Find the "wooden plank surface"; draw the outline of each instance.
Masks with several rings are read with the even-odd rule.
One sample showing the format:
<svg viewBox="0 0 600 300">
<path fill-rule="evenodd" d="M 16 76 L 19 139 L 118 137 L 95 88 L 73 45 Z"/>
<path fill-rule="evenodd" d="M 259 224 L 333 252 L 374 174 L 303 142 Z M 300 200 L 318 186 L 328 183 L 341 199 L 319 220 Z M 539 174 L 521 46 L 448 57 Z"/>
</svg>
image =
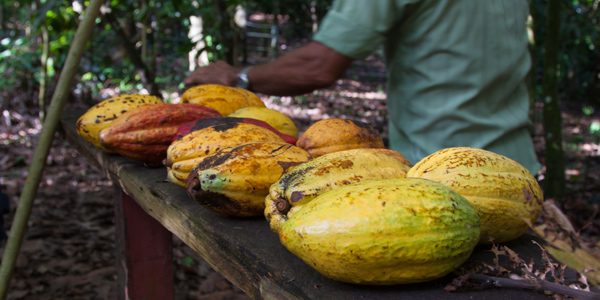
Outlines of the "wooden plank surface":
<svg viewBox="0 0 600 300">
<path fill-rule="evenodd" d="M 61 133 L 78 152 L 90 160 L 137 202 L 141 208 L 203 257 L 214 269 L 255 299 L 459 299 L 551 299 L 551 297 L 535 291 L 503 288 L 449 293 L 443 290 L 446 278 L 427 283 L 389 286 L 365 286 L 342 283 L 325 278 L 282 246 L 264 218 L 236 218 L 218 214 L 203 208 L 188 197 L 184 188 L 175 185 L 167 181 L 167 173 L 165 167 L 149 168 L 142 163 L 113 154 L 105 153 L 95 148 L 77 135 L 75 128 L 76 120 L 84 111 L 66 111 L 63 115 L 61 126 Z M 506 245 L 520 254 L 520 258 L 540 257 L 540 248 L 532 243 L 533 236 L 525 236 Z M 481 260 L 491 263 L 494 257 L 489 247 L 476 248 L 470 259 L 474 261 Z"/>
</svg>

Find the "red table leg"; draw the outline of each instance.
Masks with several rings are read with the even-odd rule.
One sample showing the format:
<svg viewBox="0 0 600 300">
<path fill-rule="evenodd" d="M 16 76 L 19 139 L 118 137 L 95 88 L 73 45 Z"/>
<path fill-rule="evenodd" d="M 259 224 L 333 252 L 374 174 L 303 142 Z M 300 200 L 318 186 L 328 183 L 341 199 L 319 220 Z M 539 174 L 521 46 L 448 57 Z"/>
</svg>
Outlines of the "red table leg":
<svg viewBox="0 0 600 300">
<path fill-rule="evenodd" d="M 118 293 L 120 299 L 147 300 L 155 299 L 160 300 L 174 300 L 174 283 L 172 253 L 172 233 L 166 229 L 157 221 L 143 210 L 133 199 L 116 187 L 115 198 L 116 257 L 118 274 Z"/>
</svg>

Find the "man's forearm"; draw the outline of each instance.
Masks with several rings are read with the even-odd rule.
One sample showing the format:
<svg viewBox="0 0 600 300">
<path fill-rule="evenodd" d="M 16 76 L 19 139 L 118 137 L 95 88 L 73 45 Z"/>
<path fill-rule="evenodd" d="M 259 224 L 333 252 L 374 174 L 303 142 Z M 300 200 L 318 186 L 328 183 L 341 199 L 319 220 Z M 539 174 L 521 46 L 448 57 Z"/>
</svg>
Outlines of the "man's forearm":
<svg viewBox="0 0 600 300">
<path fill-rule="evenodd" d="M 309 44 L 266 64 L 254 66 L 247 74 L 250 82 L 250 90 L 257 92 L 272 95 L 287 96 L 298 95 L 311 92 L 316 89 L 327 87 L 334 83 L 345 71 L 353 60 L 317 42 L 310 42 Z M 235 86 L 237 80 L 236 76 L 243 68 L 233 67 L 222 61 L 207 66 L 199 68 L 183 80 L 186 86 L 202 84 L 218 84 Z"/>
<path fill-rule="evenodd" d="M 352 61 L 352 59 L 344 56 L 325 46 L 316 42 L 311 42 L 308 45 L 298 49 L 267 64 L 255 66 L 248 74 L 251 90 L 261 93 L 273 95 L 287 96 L 298 95 L 308 93 L 320 88 L 328 87 L 341 77 Z"/>
</svg>

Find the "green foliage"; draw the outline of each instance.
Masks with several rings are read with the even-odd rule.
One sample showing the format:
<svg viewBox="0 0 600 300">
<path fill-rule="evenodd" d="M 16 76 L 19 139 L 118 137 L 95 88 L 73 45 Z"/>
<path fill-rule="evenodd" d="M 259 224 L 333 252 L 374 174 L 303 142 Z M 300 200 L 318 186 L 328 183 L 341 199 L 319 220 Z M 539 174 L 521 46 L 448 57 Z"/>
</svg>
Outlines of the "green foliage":
<svg viewBox="0 0 600 300">
<path fill-rule="evenodd" d="M 557 71 L 559 75 L 558 86 L 561 98 L 571 103 L 577 103 L 581 105 L 587 105 L 600 106 L 600 99 L 596 95 L 600 95 L 600 79 L 598 75 L 600 71 L 600 26 L 600 13 L 596 0 L 561 0 L 560 40 L 558 61 L 559 65 Z M 531 13 L 538 24 L 534 24 L 535 45 L 533 49 L 535 59 L 534 64 L 537 76 L 538 92 L 541 81 L 543 52 L 545 29 L 547 0 L 531 0 Z"/>
</svg>

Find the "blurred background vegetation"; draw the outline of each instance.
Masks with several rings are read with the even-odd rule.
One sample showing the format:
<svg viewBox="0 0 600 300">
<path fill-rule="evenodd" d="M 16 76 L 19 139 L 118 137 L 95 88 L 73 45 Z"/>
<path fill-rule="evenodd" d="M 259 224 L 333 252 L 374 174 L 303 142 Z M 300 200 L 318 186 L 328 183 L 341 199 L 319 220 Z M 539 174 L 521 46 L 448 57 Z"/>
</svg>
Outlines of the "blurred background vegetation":
<svg viewBox="0 0 600 300">
<path fill-rule="evenodd" d="M 256 23 L 278 26 L 278 36 L 293 39 L 309 38 L 314 24 L 326 11 L 331 1 L 315 1 L 303 0 L 283 1 L 202 0 L 196 1 L 113 0 L 106 2 L 84 57 L 81 62 L 73 91 L 74 95 L 98 96 L 100 90 L 107 87 L 119 88 L 122 92 L 146 90 L 150 93 L 161 92 L 168 96 L 169 89 L 176 88 L 190 70 L 188 54 L 200 44 L 198 55 L 210 61 L 225 59 L 231 63 L 237 64 L 243 61 L 232 59 L 235 53 L 244 53 L 244 29 L 234 21 L 255 12 L 265 13 Z M 0 72 L 2 76 L 0 89 L 30 93 L 32 104 L 38 104 L 38 94 L 45 88 L 45 100 L 51 98 L 52 85 L 66 57 L 71 41 L 88 1 L 34 0 L 19 1 L 3 0 L 0 4 Z M 189 37 L 192 19 L 202 21 L 193 38 Z M 10 106 L 8 99 L 2 98 L 2 107 Z M 240 6 L 245 10 L 240 13 Z"/>
<path fill-rule="evenodd" d="M 331 4 L 332 0 L 203 0 L 189 1 L 173 0 L 159 1 L 107 0 L 102 10 L 73 84 L 70 99 L 91 105 L 116 93 L 147 93 L 159 95 L 167 102 L 178 98 L 183 88 L 181 81 L 197 65 L 223 59 L 235 65 L 251 64 L 266 61 L 308 41 Z M 593 136 L 596 146 L 600 141 L 600 123 L 597 118 L 600 107 L 600 0 L 530 0 L 531 16 L 529 25 L 531 53 L 534 63 L 529 81 L 533 121 L 543 123 L 546 149 L 542 151 L 546 165 L 547 195 L 560 197 L 565 194 L 564 183 L 565 165 L 551 165 L 563 161 L 564 149 L 579 143 L 562 143 L 560 130 L 564 128 L 560 112 L 571 111 L 584 116 L 592 117 L 593 121 L 580 129 L 581 135 Z M 87 4 L 85 0 L 1 0 L 0 5 L 0 102 L 4 115 L 14 112 L 25 114 L 38 113 L 42 119 L 75 31 Z M 548 60 L 546 47 L 555 47 L 555 62 Z M 548 36 L 559 38 L 555 43 L 547 39 Z M 549 24 L 559 24 L 555 33 Z M 547 13 L 557 6 L 556 15 Z M 551 104 L 548 95 L 557 95 Z M 547 134 L 557 129 L 559 134 Z M 250 40 L 257 35 L 264 38 Z M 550 136 L 559 138 L 551 141 Z"/>
<path fill-rule="evenodd" d="M 111 0 L 106 2 L 85 56 L 82 60 L 73 93 L 97 96 L 100 90 L 108 86 L 117 87 L 123 91 L 145 89 L 164 92 L 177 86 L 189 71 L 188 53 L 202 41 L 203 46 L 200 50 L 209 61 L 225 59 L 234 64 L 243 63 L 243 29 L 236 24 L 237 8 L 241 5 L 245 10 L 246 19 L 254 12 L 265 13 L 265 18 L 259 22 L 278 25 L 279 37 L 289 42 L 307 40 L 333 0 L 269 0 L 249 1 L 239 0 L 155 1 Z M 35 0 L 2 0 L 0 4 L 0 90 L 17 90 L 29 93 L 36 104 L 42 87 L 46 89 L 45 100 L 65 59 L 70 43 L 87 1 Z M 566 105 L 579 107 L 589 113 L 600 104 L 600 52 L 598 48 L 600 27 L 599 0 L 561 0 L 559 59 L 557 73 L 560 96 Z M 533 71 L 532 90 L 540 95 L 547 0 L 530 0 L 531 10 L 532 53 L 536 63 Z M 202 19 L 200 41 L 194 41 L 189 37 L 191 18 Z M 10 104 L 2 99 L 3 108 Z M 48 84 L 40 86 L 46 79 Z"/>
</svg>

